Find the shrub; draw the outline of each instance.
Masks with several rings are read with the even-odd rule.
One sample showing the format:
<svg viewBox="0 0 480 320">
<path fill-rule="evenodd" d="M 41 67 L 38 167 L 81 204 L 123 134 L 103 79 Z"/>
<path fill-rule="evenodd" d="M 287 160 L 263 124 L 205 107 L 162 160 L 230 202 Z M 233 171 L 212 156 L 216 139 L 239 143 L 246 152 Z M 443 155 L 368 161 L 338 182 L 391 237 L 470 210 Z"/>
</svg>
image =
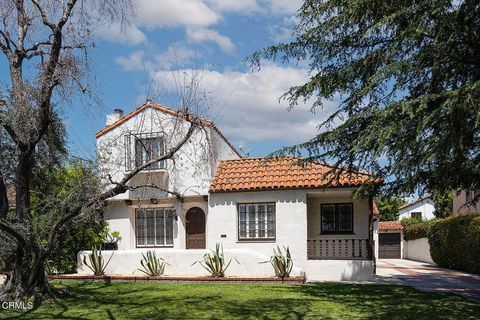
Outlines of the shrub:
<svg viewBox="0 0 480 320">
<path fill-rule="evenodd" d="M 433 261 L 439 266 L 476 273 L 480 273 L 480 216 L 472 214 L 462 214 L 449 217 L 445 219 L 434 221 L 428 230 L 428 238 L 430 247 L 430 251 Z"/>
<path fill-rule="evenodd" d="M 165 262 L 162 258 L 157 257 L 155 252 L 153 251 L 148 251 L 146 256 L 142 253 L 143 258 L 141 261 L 142 268 L 138 270 L 144 273 L 149 276 L 159 276 L 163 274 L 164 272 L 166 263 Z"/>
<path fill-rule="evenodd" d="M 404 218 L 400 220 L 400 222 L 404 228 L 408 226 L 418 224 L 423 222 L 421 218 L 417 217 L 413 217 L 415 218 Z"/>
<path fill-rule="evenodd" d="M 405 226 L 403 231 L 404 237 L 405 240 L 409 241 L 427 237 L 427 231 L 429 226 L 429 222 L 420 222 L 422 223 L 418 223 Z"/>
</svg>

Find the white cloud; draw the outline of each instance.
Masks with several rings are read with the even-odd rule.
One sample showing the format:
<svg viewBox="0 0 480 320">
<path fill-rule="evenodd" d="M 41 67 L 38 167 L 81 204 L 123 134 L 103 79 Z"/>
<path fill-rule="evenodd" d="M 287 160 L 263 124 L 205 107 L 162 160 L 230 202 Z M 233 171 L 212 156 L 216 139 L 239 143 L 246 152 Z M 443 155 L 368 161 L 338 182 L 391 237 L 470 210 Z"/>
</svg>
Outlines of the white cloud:
<svg viewBox="0 0 480 320">
<path fill-rule="evenodd" d="M 117 42 L 132 45 L 137 45 L 142 43 L 146 43 L 148 40 L 145 34 L 137 27 L 132 25 L 124 28 L 122 28 L 120 24 L 114 24 L 104 25 L 96 27 L 96 34 L 101 38 L 111 42 Z"/>
<path fill-rule="evenodd" d="M 208 29 L 204 28 L 187 28 L 187 37 L 190 41 L 198 43 L 209 42 L 213 42 L 217 44 L 223 51 L 228 52 L 233 52 L 235 47 L 231 40 L 227 37 L 220 34 L 215 30 Z"/>
<path fill-rule="evenodd" d="M 168 47 L 165 51 L 160 54 L 156 55 L 154 59 L 161 69 L 170 69 L 173 67 L 183 66 L 188 64 L 191 59 L 194 60 L 200 56 L 197 52 L 189 48 L 182 44 L 178 43 Z"/>
<path fill-rule="evenodd" d="M 137 71 L 151 66 L 149 62 L 144 60 L 145 56 L 145 55 L 143 51 L 136 51 L 126 57 L 116 57 L 115 62 L 121 66 L 124 70 L 131 71 Z"/>
<path fill-rule="evenodd" d="M 225 134 L 236 143 L 243 141 L 281 141 L 286 144 L 298 143 L 308 140 L 318 133 L 317 126 L 330 114 L 334 107 L 334 103 L 326 103 L 325 110 L 314 114 L 310 112 L 310 104 L 301 104 L 289 112 L 287 102 L 278 100 L 291 86 L 302 84 L 308 80 L 308 70 L 289 67 L 281 67 L 267 62 L 263 67 L 261 71 L 253 73 L 230 71 L 221 72 L 208 70 L 202 72 L 202 86 L 212 94 L 216 100 L 222 101 L 216 109 L 219 113 L 218 125 Z M 159 71 L 152 74 L 153 80 L 161 83 L 163 89 L 169 89 L 164 82 L 174 78 L 177 73 L 192 73 L 192 70 L 177 70 L 175 71 Z M 173 85 L 169 88 L 173 90 Z"/>
<path fill-rule="evenodd" d="M 263 0 L 263 5 L 267 8 L 268 8 L 270 12 L 278 14 L 288 14 L 290 15 L 296 13 L 298 9 L 302 6 L 303 1 L 301 0 Z"/>
<path fill-rule="evenodd" d="M 260 6 L 256 0 L 207 0 L 208 5 L 209 4 L 218 11 L 233 12 L 241 12 L 245 13 L 252 12 L 257 12 L 262 10 Z"/>
<path fill-rule="evenodd" d="M 165 27 L 188 26 L 208 26 L 217 22 L 222 17 L 210 8 L 201 0 L 136 0 L 137 13 L 136 11 L 137 17 L 136 18 L 138 25 L 150 27 Z"/>
</svg>

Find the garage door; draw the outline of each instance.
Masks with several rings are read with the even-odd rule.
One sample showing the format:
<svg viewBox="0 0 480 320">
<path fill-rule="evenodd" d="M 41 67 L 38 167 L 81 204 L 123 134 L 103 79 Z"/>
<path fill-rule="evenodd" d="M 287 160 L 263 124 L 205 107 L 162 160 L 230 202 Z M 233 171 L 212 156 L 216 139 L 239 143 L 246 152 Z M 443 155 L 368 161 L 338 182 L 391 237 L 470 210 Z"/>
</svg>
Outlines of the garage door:
<svg viewBox="0 0 480 320">
<path fill-rule="evenodd" d="M 379 258 L 387 258 L 392 259 L 401 258 L 400 233 L 379 233 Z"/>
</svg>

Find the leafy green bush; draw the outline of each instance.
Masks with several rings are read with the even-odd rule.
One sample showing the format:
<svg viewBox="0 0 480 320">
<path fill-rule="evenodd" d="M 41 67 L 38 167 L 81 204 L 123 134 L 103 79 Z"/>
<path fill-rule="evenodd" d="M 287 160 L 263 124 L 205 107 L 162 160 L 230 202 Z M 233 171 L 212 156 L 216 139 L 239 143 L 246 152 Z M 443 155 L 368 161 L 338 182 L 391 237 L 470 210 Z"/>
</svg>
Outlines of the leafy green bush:
<svg viewBox="0 0 480 320">
<path fill-rule="evenodd" d="M 404 218 L 400 220 L 400 222 L 404 228 L 408 226 L 418 224 L 423 222 L 423 220 L 419 217 L 415 217 L 411 218 Z"/>
<path fill-rule="evenodd" d="M 429 222 L 420 222 L 422 223 L 418 223 L 405 226 L 403 231 L 404 237 L 405 240 L 409 241 L 427 237 L 427 231 L 429 226 Z"/>
<path fill-rule="evenodd" d="M 480 216 L 472 214 L 461 214 L 439 220 L 433 221 L 427 232 L 430 248 L 430 252 L 433 260 L 438 266 L 461 270 L 480 274 Z"/>
</svg>

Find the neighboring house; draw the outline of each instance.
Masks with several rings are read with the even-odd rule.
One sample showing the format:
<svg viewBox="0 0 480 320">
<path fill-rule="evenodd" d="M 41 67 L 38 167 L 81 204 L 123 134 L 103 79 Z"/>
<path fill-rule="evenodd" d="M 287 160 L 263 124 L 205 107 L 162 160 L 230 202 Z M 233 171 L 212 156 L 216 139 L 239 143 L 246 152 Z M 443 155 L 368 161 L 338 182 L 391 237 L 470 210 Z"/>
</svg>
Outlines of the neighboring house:
<svg viewBox="0 0 480 320">
<path fill-rule="evenodd" d="M 456 214 L 460 212 L 466 212 L 480 214 L 480 201 L 474 204 L 466 205 L 469 203 L 476 197 L 477 197 L 480 192 L 480 190 L 459 190 L 458 192 L 454 193 L 453 198 L 453 214 Z"/>
<path fill-rule="evenodd" d="M 430 194 L 426 196 L 418 199 L 408 203 L 404 205 L 399 208 L 399 215 L 398 220 L 405 218 L 413 218 L 417 217 L 423 220 L 430 220 L 435 218 L 434 213 L 435 208 L 434 207 L 434 203 Z"/>
<path fill-rule="evenodd" d="M 276 246 L 289 246 L 295 265 L 294 274 L 306 274 L 307 280 L 367 280 L 373 278 L 374 270 L 373 224 L 374 204 L 371 198 L 358 199 L 352 196 L 354 190 L 372 179 L 366 172 L 345 172 L 335 181 L 325 174 L 331 167 L 318 163 L 298 165 L 298 158 L 290 157 L 279 159 L 253 158 L 242 159 L 233 147 L 211 121 L 204 120 L 204 130 L 182 149 L 174 160 L 169 160 L 141 173 L 132 181 L 132 185 L 158 184 L 181 195 L 181 199 L 153 188 L 140 188 L 110 199 L 104 215 L 112 230 L 120 231 L 122 237 L 108 273 L 133 273 L 142 249 L 153 248 L 173 266 L 165 272 L 170 275 L 198 275 L 206 273 L 199 265 L 192 265 L 193 258 L 202 256 L 207 248 L 214 248 L 216 243 L 222 243 L 225 252 L 238 258 L 240 266 L 233 262 L 228 271 L 237 276 L 272 275 L 271 266 L 259 263 L 268 260 Z M 157 155 L 167 150 L 171 140 L 179 139 L 171 135 L 170 122 L 182 122 L 182 114 L 151 102 L 147 103 L 124 117 L 119 110 L 109 118 L 106 128 L 97 133 L 97 145 L 101 170 L 114 181 L 150 157 L 135 146 L 141 143 Z M 80 260 L 79 272 L 85 271 Z M 208 143 L 201 143 L 207 137 Z"/>
</svg>

